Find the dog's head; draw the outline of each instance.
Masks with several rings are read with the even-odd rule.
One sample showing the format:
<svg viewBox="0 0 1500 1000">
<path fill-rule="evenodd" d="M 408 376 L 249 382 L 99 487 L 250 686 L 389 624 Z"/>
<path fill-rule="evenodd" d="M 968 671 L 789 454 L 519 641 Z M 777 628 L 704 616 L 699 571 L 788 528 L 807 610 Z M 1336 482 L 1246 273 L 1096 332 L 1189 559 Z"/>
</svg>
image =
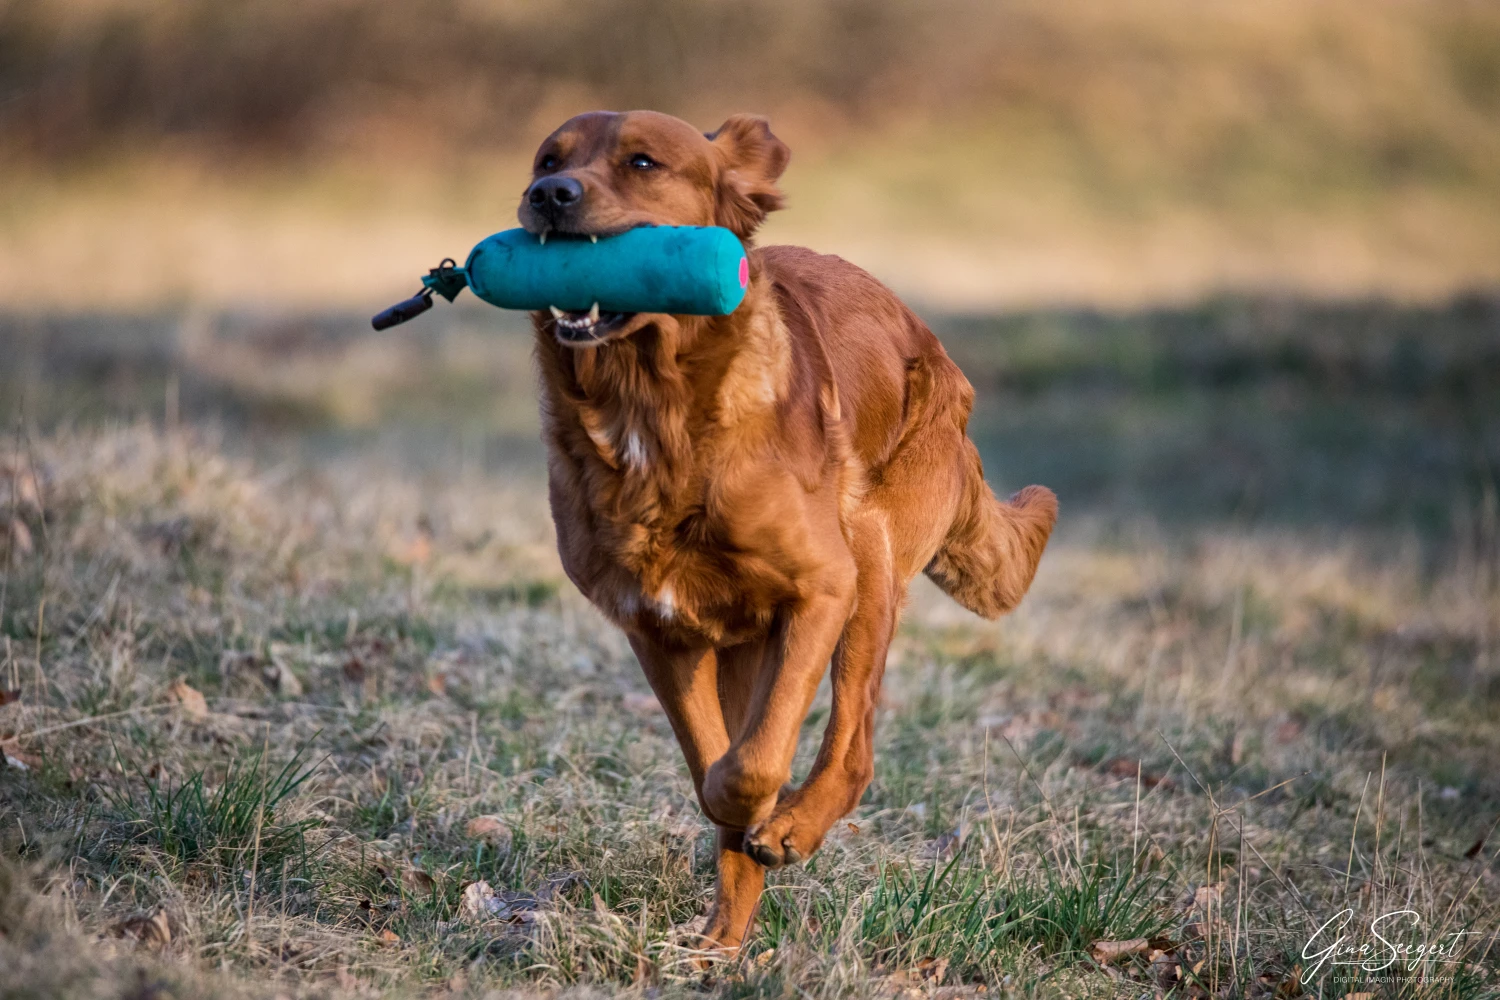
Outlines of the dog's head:
<svg viewBox="0 0 1500 1000">
<path fill-rule="evenodd" d="M 706 136 L 678 118 L 651 111 L 585 113 L 567 121 L 541 144 L 534 159 L 532 180 L 523 195 L 518 215 L 524 229 L 539 235 L 552 233 L 604 237 L 642 225 L 724 226 L 747 241 L 769 212 L 782 207 L 783 197 L 775 185 L 791 155 L 761 117 L 737 114 Z M 574 346 L 588 346 L 627 335 L 650 321 L 639 314 L 593 312 L 556 315 L 553 327 L 559 341 Z"/>
</svg>

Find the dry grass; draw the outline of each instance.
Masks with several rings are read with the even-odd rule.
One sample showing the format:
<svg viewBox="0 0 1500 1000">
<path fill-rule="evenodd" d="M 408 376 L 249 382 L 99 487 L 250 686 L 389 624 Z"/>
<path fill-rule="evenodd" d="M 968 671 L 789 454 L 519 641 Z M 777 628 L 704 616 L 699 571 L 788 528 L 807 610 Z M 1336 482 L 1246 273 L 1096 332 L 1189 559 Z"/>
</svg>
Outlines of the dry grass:
<svg viewBox="0 0 1500 1000">
<path fill-rule="evenodd" d="M 7 527 L 0 623 L 0 731 L 9 760 L 0 787 L 0 996 L 551 995 L 862 997 L 884 994 L 1062 996 L 1494 996 L 1500 888 L 1492 832 L 1500 807 L 1500 520 L 1493 491 L 1455 494 L 1453 519 L 1424 537 L 1399 520 L 1382 531 L 1217 518 L 1182 524 L 1076 505 L 1022 610 L 998 626 L 971 619 L 926 584 L 917 587 L 887 675 L 874 786 L 811 865 L 776 875 L 745 958 L 702 977 L 674 928 L 700 912 L 711 884 L 711 846 L 673 740 L 623 641 L 561 581 L 534 458 L 432 466 L 395 461 L 375 442 L 281 448 L 197 418 L 170 432 L 149 424 L 74 418 L 5 441 L 0 505 Z M 1419 911 L 1427 937 L 1468 930 L 1452 980 L 1417 984 L 1298 982 L 1308 936 L 1346 905 L 1363 919 L 1401 907 Z M 342 358 L 308 352 L 283 351 L 287 386 L 335 385 Z M 466 914 L 463 889 L 481 879 L 498 894 L 497 912 Z M 1141 937 L 1145 949 L 1102 964 L 1096 942 Z M 804 731 L 805 768 L 827 707 L 825 691 Z M 247 365 L 242 399 L 282 381 Z M 276 774 L 313 772 L 278 801 Z"/>
</svg>

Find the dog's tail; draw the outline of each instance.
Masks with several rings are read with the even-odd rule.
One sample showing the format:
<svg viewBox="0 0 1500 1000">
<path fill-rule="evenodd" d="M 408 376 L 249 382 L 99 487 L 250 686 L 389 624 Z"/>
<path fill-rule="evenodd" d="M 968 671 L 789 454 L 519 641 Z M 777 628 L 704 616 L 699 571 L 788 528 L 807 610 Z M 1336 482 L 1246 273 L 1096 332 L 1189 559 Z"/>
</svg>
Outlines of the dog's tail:
<svg viewBox="0 0 1500 1000">
<path fill-rule="evenodd" d="M 924 572 L 963 607 L 991 620 L 1015 608 L 1029 589 L 1059 511 L 1055 494 L 1044 486 L 1028 486 L 1013 496 L 1008 504 L 999 501 L 983 478 L 982 465 L 975 445 L 964 437 L 964 481 L 957 511 L 944 541 Z"/>
</svg>

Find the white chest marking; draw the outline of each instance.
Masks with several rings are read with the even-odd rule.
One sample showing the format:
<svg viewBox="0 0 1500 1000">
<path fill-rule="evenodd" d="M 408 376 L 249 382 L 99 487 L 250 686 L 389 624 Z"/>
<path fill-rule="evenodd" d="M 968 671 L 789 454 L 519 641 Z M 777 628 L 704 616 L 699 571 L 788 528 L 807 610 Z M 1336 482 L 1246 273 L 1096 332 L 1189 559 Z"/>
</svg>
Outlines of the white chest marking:
<svg viewBox="0 0 1500 1000">
<path fill-rule="evenodd" d="M 623 458 L 627 465 L 639 469 L 644 468 L 648 460 L 646 449 L 644 444 L 638 433 L 632 430 L 627 435 L 623 450 Z"/>
</svg>

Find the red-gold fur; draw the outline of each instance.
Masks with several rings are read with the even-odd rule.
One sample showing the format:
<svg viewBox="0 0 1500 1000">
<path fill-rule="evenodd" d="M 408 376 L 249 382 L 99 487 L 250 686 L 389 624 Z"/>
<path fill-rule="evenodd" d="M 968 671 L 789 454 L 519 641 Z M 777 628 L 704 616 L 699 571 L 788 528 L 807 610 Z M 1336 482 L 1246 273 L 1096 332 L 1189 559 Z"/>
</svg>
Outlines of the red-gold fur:
<svg viewBox="0 0 1500 1000">
<path fill-rule="evenodd" d="M 737 947 L 755 913 L 766 869 L 810 857 L 835 821 L 855 806 L 871 778 L 874 716 L 886 655 L 910 579 L 923 570 L 964 606 L 990 618 L 1014 608 L 1029 587 L 1057 514 L 1053 493 L 1033 485 L 1001 504 L 984 482 L 978 453 L 965 434 L 974 391 L 927 327 L 882 284 L 840 258 L 779 245 L 750 250 L 751 281 L 744 303 L 729 317 L 628 315 L 585 345 L 562 337 L 548 314 L 535 314 L 552 509 L 564 568 L 583 593 L 625 631 L 681 743 L 703 810 L 719 829 L 719 881 L 705 936 L 714 947 Z M 534 183 L 550 177 L 579 182 L 582 197 L 553 213 L 524 202 L 520 220 L 530 229 L 604 235 L 646 223 L 727 226 L 747 242 L 767 212 L 783 204 L 775 185 L 790 155 L 760 118 L 736 115 L 708 137 L 669 115 L 633 112 L 584 114 L 565 123 L 538 151 Z M 801 788 L 787 785 L 798 733 L 823 674 L 831 665 L 833 705 L 819 755 Z"/>
</svg>

